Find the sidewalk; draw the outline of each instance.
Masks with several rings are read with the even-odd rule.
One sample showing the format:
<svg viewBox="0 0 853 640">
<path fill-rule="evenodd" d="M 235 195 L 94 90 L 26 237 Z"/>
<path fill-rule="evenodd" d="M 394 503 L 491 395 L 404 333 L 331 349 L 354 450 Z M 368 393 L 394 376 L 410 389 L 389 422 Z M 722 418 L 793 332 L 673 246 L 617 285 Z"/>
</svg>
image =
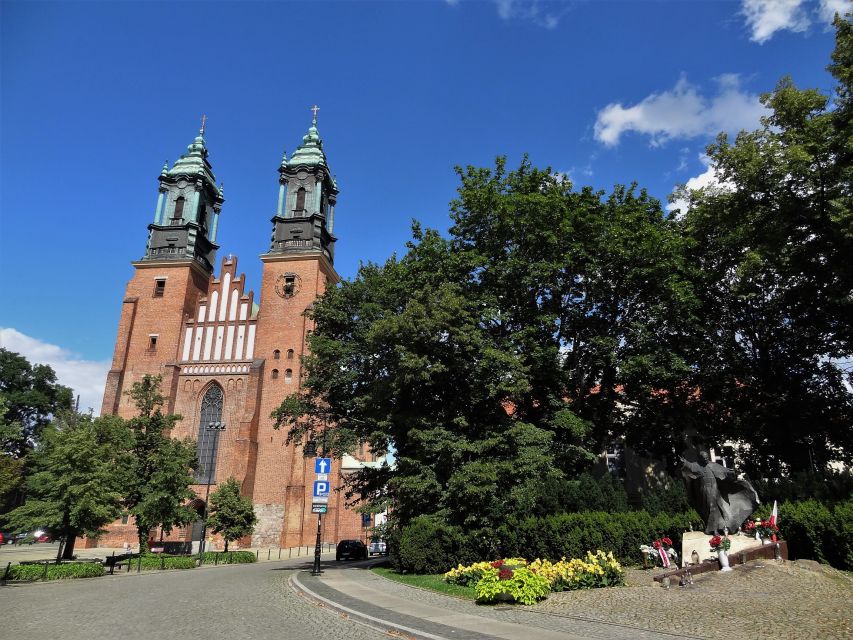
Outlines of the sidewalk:
<svg viewBox="0 0 853 640">
<path fill-rule="evenodd" d="M 527 610 L 518 606 L 480 606 L 471 602 L 412 587 L 384 579 L 369 570 L 369 563 L 361 563 L 343 568 L 324 566 L 324 576 L 314 577 L 307 571 L 300 571 L 291 577 L 292 586 L 307 597 L 342 614 L 387 633 L 408 635 L 420 640 L 484 640 L 498 638 L 509 640 L 586 640 L 671 640 L 688 636 L 651 632 L 635 627 L 588 620 L 581 617 L 553 615 Z"/>
</svg>

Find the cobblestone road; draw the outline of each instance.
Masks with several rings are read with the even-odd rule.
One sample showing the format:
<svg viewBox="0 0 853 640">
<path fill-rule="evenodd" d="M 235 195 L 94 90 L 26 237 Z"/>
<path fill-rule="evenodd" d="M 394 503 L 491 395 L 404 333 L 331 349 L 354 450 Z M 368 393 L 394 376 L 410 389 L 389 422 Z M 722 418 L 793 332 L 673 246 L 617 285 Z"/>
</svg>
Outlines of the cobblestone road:
<svg viewBox="0 0 853 640">
<path fill-rule="evenodd" d="M 340 617 L 297 596 L 286 583 L 295 563 L 266 563 L 150 573 L 17 586 L 0 587 L 0 638 L 19 640 L 51 639 L 72 640 L 181 638 L 275 640 L 377 640 L 387 635 Z"/>
<path fill-rule="evenodd" d="M 853 639 L 853 575 L 808 561 L 799 561 L 782 564 L 774 561 L 757 561 L 727 573 L 715 572 L 695 576 L 694 585 L 687 587 L 672 586 L 668 591 L 652 581 L 652 571 L 629 570 L 627 588 L 556 593 L 530 610 L 604 621 L 652 630 L 696 636 L 713 640 Z"/>
</svg>

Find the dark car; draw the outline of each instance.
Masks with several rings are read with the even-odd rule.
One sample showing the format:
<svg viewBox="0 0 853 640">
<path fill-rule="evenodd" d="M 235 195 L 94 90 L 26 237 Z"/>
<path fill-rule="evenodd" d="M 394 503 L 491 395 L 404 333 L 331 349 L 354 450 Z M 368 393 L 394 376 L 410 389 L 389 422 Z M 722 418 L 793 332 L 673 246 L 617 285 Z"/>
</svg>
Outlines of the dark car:
<svg viewBox="0 0 853 640">
<path fill-rule="evenodd" d="M 343 540 L 338 543 L 336 551 L 336 560 L 339 561 L 345 558 L 360 560 L 366 560 L 368 557 L 368 550 L 365 544 L 359 540 Z"/>
</svg>

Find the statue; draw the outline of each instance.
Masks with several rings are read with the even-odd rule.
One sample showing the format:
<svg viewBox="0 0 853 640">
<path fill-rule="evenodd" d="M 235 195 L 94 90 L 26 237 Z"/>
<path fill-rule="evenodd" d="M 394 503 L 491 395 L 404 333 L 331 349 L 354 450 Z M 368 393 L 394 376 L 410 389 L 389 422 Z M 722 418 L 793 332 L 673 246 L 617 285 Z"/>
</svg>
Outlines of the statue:
<svg viewBox="0 0 853 640">
<path fill-rule="evenodd" d="M 716 535 L 727 529 L 736 531 L 754 511 L 760 503 L 757 493 L 748 481 L 737 477 L 733 471 L 719 464 L 710 462 L 707 453 L 699 451 L 698 462 L 692 462 L 681 456 L 682 466 L 681 471 L 687 485 L 689 501 L 705 522 L 705 534 Z"/>
</svg>

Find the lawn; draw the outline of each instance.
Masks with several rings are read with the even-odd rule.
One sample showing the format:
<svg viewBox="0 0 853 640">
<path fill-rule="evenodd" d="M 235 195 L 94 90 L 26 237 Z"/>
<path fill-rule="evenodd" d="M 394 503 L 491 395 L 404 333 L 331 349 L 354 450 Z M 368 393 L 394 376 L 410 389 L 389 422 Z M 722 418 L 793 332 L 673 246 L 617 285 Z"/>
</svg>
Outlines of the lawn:
<svg viewBox="0 0 853 640">
<path fill-rule="evenodd" d="M 451 584 L 445 582 L 442 574 L 433 575 L 411 574 L 401 574 L 388 567 L 379 566 L 370 569 L 375 573 L 385 578 L 416 587 L 427 589 L 447 595 L 458 597 L 471 600 L 475 599 L 475 592 L 473 586 L 463 586 Z"/>
</svg>

